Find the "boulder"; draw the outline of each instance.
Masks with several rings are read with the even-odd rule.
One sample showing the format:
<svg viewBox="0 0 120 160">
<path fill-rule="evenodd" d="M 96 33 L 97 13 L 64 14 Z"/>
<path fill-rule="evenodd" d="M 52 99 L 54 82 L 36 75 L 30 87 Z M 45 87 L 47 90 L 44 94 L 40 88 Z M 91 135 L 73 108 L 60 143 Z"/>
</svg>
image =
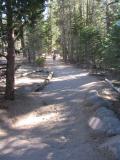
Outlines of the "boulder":
<svg viewBox="0 0 120 160">
<path fill-rule="evenodd" d="M 116 116 L 113 111 L 104 107 L 100 107 L 102 108 L 97 109 L 94 116 L 89 119 L 89 123 L 88 121 L 90 127 L 95 134 L 99 134 L 100 136 L 100 134 L 108 136 L 112 136 L 115 135 L 120 134 L 120 121 Z"/>
<path fill-rule="evenodd" d="M 107 107 L 111 106 L 111 105 L 110 101 L 104 99 L 98 95 L 97 94 L 94 90 L 93 92 L 90 92 L 88 96 L 87 100 L 91 105 L 102 106 Z"/>
</svg>

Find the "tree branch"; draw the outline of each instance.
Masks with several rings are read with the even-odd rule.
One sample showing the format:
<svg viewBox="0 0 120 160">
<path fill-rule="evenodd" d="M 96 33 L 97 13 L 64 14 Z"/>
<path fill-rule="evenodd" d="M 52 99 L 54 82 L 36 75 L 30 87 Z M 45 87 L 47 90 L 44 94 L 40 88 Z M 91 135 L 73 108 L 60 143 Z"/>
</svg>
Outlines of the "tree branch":
<svg viewBox="0 0 120 160">
<path fill-rule="evenodd" d="M 118 1 L 114 1 L 107 4 L 107 6 L 109 6 L 113 4 L 118 3 Z"/>
<path fill-rule="evenodd" d="M 25 21 L 23 24 L 22 23 L 18 30 L 18 34 L 16 36 L 14 40 L 14 42 L 17 40 L 21 33 L 20 32 L 22 28 L 23 27 L 27 24 L 26 23 Z"/>
</svg>

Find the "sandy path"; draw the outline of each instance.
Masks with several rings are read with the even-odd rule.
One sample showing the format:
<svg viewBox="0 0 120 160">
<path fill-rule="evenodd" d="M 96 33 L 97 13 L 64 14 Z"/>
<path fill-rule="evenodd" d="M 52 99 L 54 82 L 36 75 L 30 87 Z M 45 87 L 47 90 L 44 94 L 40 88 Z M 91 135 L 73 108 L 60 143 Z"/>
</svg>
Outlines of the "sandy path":
<svg viewBox="0 0 120 160">
<path fill-rule="evenodd" d="M 12 119 L 12 123 L 10 120 L 6 125 L 1 126 L 0 143 L 0 160 L 106 160 L 111 158 L 107 158 L 107 155 L 102 155 L 97 149 L 97 145 L 92 139 L 90 134 L 90 130 L 88 126 L 88 120 L 84 111 L 86 97 L 91 90 L 95 85 L 99 85 L 99 83 L 96 79 L 91 77 L 85 72 L 73 67 L 68 65 L 64 65 L 58 61 L 53 64 L 50 56 L 48 60 L 48 65 L 54 72 L 54 77 L 49 85 L 42 92 L 38 93 L 32 93 L 26 96 L 17 97 L 16 102 L 11 102 L 10 107 L 10 119 Z"/>
</svg>

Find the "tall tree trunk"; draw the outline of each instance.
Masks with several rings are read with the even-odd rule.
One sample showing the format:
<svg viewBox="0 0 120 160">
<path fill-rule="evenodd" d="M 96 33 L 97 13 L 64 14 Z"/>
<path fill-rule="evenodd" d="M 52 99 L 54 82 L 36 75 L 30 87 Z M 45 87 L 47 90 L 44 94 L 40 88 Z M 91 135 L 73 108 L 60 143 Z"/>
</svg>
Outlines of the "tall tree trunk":
<svg viewBox="0 0 120 160">
<path fill-rule="evenodd" d="M 109 32 L 110 24 L 109 11 L 109 5 L 107 3 L 106 8 L 106 28 L 108 34 Z"/>
<path fill-rule="evenodd" d="M 15 99 L 14 98 L 14 73 L 15 57 L 14 41 L 13 34 L 13 21 L 12 6 L 12 1 L 10 0 L 6 0 L 7 4 L 6 2 L 7 6 L 6 4 L 7 12 L 7 33 L 8 31 L 7 36 L 7 41 L 8 45 L 7 50 L 7 64 L 6 79 L 6 83 L 5 98 L 11 100 Z"/>
<path fill-rule="evenodd" d="M 23 53 L 23 57 L 27 57 L 26 51 L 25 50 L 25 46 L 24 33 L 24 28 L 22 26 L 20 31 L 21 39 L 21 44 Z"/>
</svg>

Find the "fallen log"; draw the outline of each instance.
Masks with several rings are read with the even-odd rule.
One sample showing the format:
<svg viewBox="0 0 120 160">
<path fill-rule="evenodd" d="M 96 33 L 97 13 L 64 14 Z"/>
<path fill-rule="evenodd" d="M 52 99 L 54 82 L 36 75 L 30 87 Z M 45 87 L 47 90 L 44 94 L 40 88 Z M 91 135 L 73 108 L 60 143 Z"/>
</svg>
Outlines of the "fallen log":
<svg viewBox="0 0 120 160">
<path fill-rule="evenodd" d="M 117 92 L 120 94 L 120 88 L 115 87 L 111 81 L 106 78 L 105 80 L 111 87 L 112 88 Z"/>
</svg>

